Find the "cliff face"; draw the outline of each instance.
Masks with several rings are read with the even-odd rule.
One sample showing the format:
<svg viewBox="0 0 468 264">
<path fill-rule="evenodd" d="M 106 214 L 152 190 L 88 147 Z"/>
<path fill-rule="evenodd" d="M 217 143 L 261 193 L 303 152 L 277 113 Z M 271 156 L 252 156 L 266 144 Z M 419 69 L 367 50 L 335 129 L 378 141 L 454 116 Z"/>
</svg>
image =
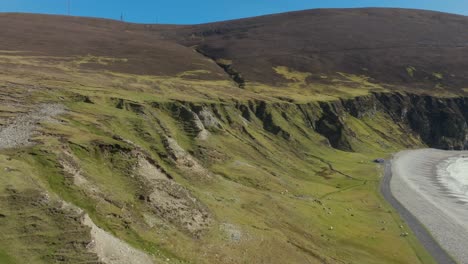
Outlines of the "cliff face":
<svg viewBox="0 0 468 264">
<path fill-rule="evenodd" d="M 364 115 L 371 115 L 377 111 L 382 111 L 388 114 L 392 119 L 395 122 L 408 132 L 416 134 L 427 146 L 435 148 L 460 150 L 467 148 L 468 130 L 467 122 L 468 112 L 467 98 L 440 98 L 422 95 L 394 93 L 394 94 L 381 93 L 342 101 L 343 108 L 350 114 L 358 118 Z"/>
<path fill-rule="evenodd" d="M 356 152 L 355 144 L 364 140 L 360 128 L 355 126 L 355 122 L 372 123 L 368 126 L 378 126 L 384 123 L 391 124 L 402 134 L 397 135 L 387 131 L 380 131 L 374 128 L 373 132 L 383 139 L 398 141 L 401 145 L 409 148 L 421 144 L 434 148 L 453 150 L 462 150 L 468 148 L 468 98 L 464 97 L 452 98 L 441 98 L 423 95 L 396 93 L 374 93 L 364 96 L 338 100 L 306 103 L 272 102 L 260 100 L 238 101 L 219 103 L 197 103 L 185 101 L 160 103 L 152 103 L 153 108 L 169 111 L 173 117 L 181 120 L 185 133 L 195 138 L 208 138 L 210 132 L 217 134 L 225 132 L 227 127 L 241 131 L 249 137 L 254 138 L 247 130 L 254 124 L 258 125 L 266 133 L 278 137 L 288 142 L 297 142 L 299 137 L 305 137 L 309 138 L 313 135 L 319 135 L 322 139 L 320 144 L 339 150 L 347 152 Z M 121 99 L 117 107 L 122 108 L 122 104 L 131 111 L 143 113 L 144 107 Z"/>
<path fill-rule="evenodd" d="M 440 98 L 422 95 L 393 93 L 382 93 L 345 100 L 335 103 L 335 109 L 341 108 L 344 110 L 333 113 L 337 116 L 344 113 L 359 118 L 366 116 L 372 116 L 378 111 L 384 112 L 390 116 L 393 121 L 399 125 L 403 130 L 413 134 L 420 138 L 423 143 L 430 147 L 444 149 L 459 150 L 468 148 L 468 98 Z M 325 135 L 328 133 L 321 133 Z"/>
<path fill-rule="evenodd" d="M 339 150 L 350 152 L 354 151 L 352 144 L 352 140 L 360 140 L 358 131 L 348 124 L 349 116 L 359 120 L 365 119 L 373 121 L 376 116 L 383 115 L 389 118 L 384 122 L 392 122 L 405 134 L 413 136 L 429 147 L 442 149 L 459 150 L 468 149 L 468 98 L 440 98 L 422 95 L 395 93 L 376 93 L 370 95 L 332 101 L 307 103 L 303 104 L 269 102 L 258 100 L 243 102 L 216 104 L 198 104 L 190 102 L 166 103 L 164 107 L 169 109 L 184 121 L 186 132 L 195 136 L 204 130 L 203 123 L 208 112 L 211 119 L 216 125 L 210 125 L 210 129 L 220 130 L 222 121 L 235 127 L 241 124 L 234 122 L 236 116 L 240 116 L 248 123 L 252 122 L 259 123 L 266 132 L 280 137 L 289 141 L 295 141 L 294 128 L 302 127 L 302 133 L 317 133 L 325 139 L 324 144 Z M 162 107 L 158 104 L 153 104 L 154 107 Z M 411 147 L 411 143 L 408 143 L 407 147 Z M 400 138 L 403 142 L 405 138 Z"/>
<path fill-rule="evenodd" d="M 275 103 L 267 103 L 263 101 L 253 101 L 246 104 L 236 104 L 241 115 L 250 120 L 252 115 L 258 118 L 263 124 L 264 130 L 288 139 L 292 136 L 287 131 L 287 127 L 281 127 L 272 117 L 272 110 L 276 109 L 286 122 L 292 122 L 300 118 L 310 129 L 326 138 L 331 147 L 346 151 L 353 151 L 350 140 L 356 137 L 356 133 L 346 123 L 347 115 L 359 119 L 366 117 L 371 119 L 379 113 L 384 113 L 406 133 L 411 133 L 429 147 L 454 150 L 460 150 L 468 148 L 468 98 L 461 97 L 457 98 L 440 98 L 422 95 L 394 93 L 377 93 L 364 96 L 327 102 L 322 102 L 305 104 Z M 291 123 L 287 126 L 295 126 Z"/>
<path fill-rule="evenodd" d="M 388 112 L 395 122 L 402 123 L 419 135 L 423 142 L 429 146 L 436 148 L 461 150 L 468 148 L 468 129 L 467 125 L 468 117 L 468 98 L 438 98 L 429 96 L 407 95 L 394 94 L 392 95 L 385 95 L 381 94 L 376 96 L 382 108 Z"/>
</svg>

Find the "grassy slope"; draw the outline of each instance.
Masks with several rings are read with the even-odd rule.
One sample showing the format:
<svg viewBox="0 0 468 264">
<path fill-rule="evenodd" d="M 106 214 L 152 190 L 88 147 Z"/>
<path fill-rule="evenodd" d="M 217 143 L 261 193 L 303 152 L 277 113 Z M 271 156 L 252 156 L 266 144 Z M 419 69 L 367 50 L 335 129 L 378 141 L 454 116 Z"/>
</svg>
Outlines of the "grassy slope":
<svg viewBox="0 0 468 264">
<path fill-rule="evenodd" d="M 418 139 L 409 138 L 383 113 L 361 119 L 347 117 L 346 122 L 356 135 L 351 141 L 355 153 L 338 151 L 324 144 L 324 139 L 307 126 L 294 105 L 277 99 L 286 97 L 301 102 L 347 96 L 339 90 L 353 80 L 353 94 L 364 94 L 375 88 L 362 83 L 363 79 L 350 76 L 323 94 L 317 87 L 303 87 L 293 81 L 287 93 L 277 88 L 253 85 L 242 91 L 229 82 L 195 81 L 177 77 L 127 75 L 108 72 L 86 72 L 78 67 L 83 58 L 70 58 L 51 63 L 37 58 L 4 55 L 1 68 L 8 74 L 1 76 L 0 82 L 7 84 L 35 85 L 26 104 L 55 101 L 65 104 L 69 110 L 60 124 L 43 124 L 44 134 L 37 139 L 43 144 L 19 151 L 1 151 L 0 165 L 2 194 L 10 186 L 23 191 L 48 191 L 86 210 L 99 226 L 139 248 L 175 263 L 316 263 L 322 261 L 333 263 L 432 263 L 430 258 L 413 236 L 399 237 L 407 229 L 393 210 L 384 202 L 377 191 L 381 169 L 370 161 L 374 158 L 386 156 L 409 145 L 418 145 Z M 134 161 L 122 151 L 103 151 L 102 146 L 121 149 L 132 149 L 131 145 L 115 138 L 115 134 L 133 142 L 143 149 L 178 182 L 190 190 L 211 212 L 214 218 L 212 226 L 199 238 L 195 238 L 151 211 L 138 197 L 142 183 L 129 175 Z M 31 236 L 25 233 L 19 214 L 2 202 L 7 217 L 0 219 L 2 234 L 9 229 L 8 237 L 1 239 L 0 260 L 13 262 L 45 263 L 49 260 L 41 250 L 51 250 L 47 240 L 38 240 L 37 245 L 21 253 L 17 250 L 25 248 Z M 213 129 L 207 141 L 197 140 L 171 109 L 180 105 L 177 101 L 213 107 L 218 110 L 223 129 Z M 280 107 L 269 108 L 273 121 L 291 136 L 289 140 L 266 131 L 259 119 L 243 120 L 234 102 L 246 102 L 263 99 L 269 103 L 282 103 Z M 162 140 L 168 134 L 216 176 L 210 179 L 196 177 L 174 166 Z M 102 191 L 103 196 L 91 196 L 64 176 L 58 162 L 63 146 L 72 150 L 88 180 Z M 47 214 L 47 210 L 39 210 L 37 219 L 46 223 L 56 223 L 43 232 L 47 238 L 54 241 L 60 237 L 62 220 Z M 225 229 L 226 223 L 242 234 L 239 241 L 232 241 L 230 232 Z M 5 166 L 23 169 L 4 174 Z M 278 73 L 292 75 L 291 71 L 281 68 Z M 303 91 L 307 96 L 297 97 L 296 91 Z M 157 224 L 148 226 L 148 217 Z M 124 107 L 116 108 L 122 98 Z M 22 65 L 13 70 L 9 65 Z"/>
</svg>

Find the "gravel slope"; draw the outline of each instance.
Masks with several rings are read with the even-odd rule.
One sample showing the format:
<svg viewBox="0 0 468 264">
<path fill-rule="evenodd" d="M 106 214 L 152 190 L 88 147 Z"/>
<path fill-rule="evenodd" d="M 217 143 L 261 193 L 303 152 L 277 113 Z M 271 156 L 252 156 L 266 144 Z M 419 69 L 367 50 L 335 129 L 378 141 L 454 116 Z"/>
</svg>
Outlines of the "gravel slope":
<svg viewBox="0 0 468 264">
<path fill-rule="evenodd" d="M 35 111 L 20 115 L 12 119 L 5 125 L 0 127 L 0 149 L 23 147 L 33 144 L 31 139 L 37 131 L 39 122 L 47 122 L 56 121 L 52 118 L 65 112 L 64 106 L 57 104 L 42 104 L 35 109 Z"/>
</svg>

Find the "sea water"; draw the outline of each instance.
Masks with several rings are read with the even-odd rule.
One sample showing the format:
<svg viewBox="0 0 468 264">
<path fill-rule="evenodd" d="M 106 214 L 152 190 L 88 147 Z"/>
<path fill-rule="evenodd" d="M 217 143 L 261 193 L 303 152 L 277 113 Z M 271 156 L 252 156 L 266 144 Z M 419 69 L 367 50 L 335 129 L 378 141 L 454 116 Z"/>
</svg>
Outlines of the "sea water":
<svg viewBox="0 0 468 264">
<path fill-rule="evenodd" d="M 462 195 L 468 197 L 468 155 L 452 157 L 439 164 L 437 167 L 437 172 L 440 182 L 446 187 L 454 194 Z"/>
</svg>

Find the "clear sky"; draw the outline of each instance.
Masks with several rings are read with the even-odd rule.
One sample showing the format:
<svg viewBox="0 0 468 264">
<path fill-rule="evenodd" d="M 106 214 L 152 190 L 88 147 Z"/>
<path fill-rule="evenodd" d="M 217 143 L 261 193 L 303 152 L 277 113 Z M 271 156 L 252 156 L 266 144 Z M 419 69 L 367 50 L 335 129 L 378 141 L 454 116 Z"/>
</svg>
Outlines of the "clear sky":
<svg viewBox="0 0 468 264">
<path fill-rule="evenodd" d="M 395 7 L 425 9 L 468 15 L 468 0 L 462 0 L 197 0 L 71 0 L 71 15 L 119 19 L 122 13 L 125 20 L 130 22 L 149 23 L 188 24 L 201 23 L 247 17 L 297 10 L 316 8 L 371 7 Z M 67 0 L 0 0 L 0 12 L 18 12 L 60 14 L 67 14 Z"/>
</svg>

